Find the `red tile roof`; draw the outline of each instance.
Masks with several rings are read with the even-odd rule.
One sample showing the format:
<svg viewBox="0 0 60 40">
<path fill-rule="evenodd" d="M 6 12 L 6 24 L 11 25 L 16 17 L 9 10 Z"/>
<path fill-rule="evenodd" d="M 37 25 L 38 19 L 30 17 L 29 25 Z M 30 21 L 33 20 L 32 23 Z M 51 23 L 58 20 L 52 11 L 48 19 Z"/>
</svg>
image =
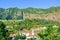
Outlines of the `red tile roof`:
<svg viewBox="0 0 60 40">
<path fill-rule="evenodd" d="M 15 34 L 10 34 L 9 37 L 13 37 L 17 35 Z"/>
</svg>

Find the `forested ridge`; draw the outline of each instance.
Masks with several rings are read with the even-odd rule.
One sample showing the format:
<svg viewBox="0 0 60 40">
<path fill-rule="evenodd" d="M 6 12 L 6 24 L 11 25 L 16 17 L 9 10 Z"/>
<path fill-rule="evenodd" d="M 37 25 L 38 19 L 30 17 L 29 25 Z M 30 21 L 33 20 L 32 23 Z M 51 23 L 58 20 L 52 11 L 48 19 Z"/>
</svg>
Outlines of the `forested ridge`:
<svg viewBox="0 0 60 40">
<path fill-rule="evenodd" d="M 6 8 L 0 8 L 0 19 L 5 20 L 6 19 L 10 19 L 8 20 L 13 19 L 11 20 L 15 19 L 18 20 L 16 19 L 21 19 L 21 11 L 23 11 L 25 15 L 26 14 L 47 14 L 52 13 L 52 14 L 56 12 L 57 14 L 60 10 L 60 7 L 51 7 L 46 9 L 38 8 L 34 8 L 30 7 L 22 9 L 16 7 L 14 8 L 10 8 L 4 9 Z"/>
</svg>

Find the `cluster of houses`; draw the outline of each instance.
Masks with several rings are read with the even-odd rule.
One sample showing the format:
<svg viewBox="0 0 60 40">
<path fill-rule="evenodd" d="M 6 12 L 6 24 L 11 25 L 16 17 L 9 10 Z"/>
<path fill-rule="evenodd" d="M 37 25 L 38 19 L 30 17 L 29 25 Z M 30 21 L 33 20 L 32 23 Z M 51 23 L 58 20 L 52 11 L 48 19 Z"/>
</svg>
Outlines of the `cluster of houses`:
<svg viewBox="0 0 60 40">
<path fill-rule="evenodd" d="M 21 34 L 26 36 L 26 39 L 25 40 L 29 39 L 30 38 L 34 38 L 34 40 L 37 40 L 36 34 L 34 30 L 29 31 L 25 30 L 21 30 L 17 32 L 20 34 L 21 36 Z M 15 34 L 13 34 L 13 33 L 8 36 L 12 39 L 17 35 Z M 6 26 L 6 29 L 9 30 L 11 28 L 8 26 Z"/>
<path fill-rule="evenodd" d="M 29 38 L 34 38 L 32 37 L 36 38 L 36 36 L 34 30 L 31 31 L 33 32 L 28 32 L 24 30 L 23 30 L 19 32 L 25 35 L 26 35 L 27 40 Z"/>
<path fill-rule="evenodd" d="M 26 39 L 25 40 L 32 38 L 35 40 L 37 40 L 36 34 L 35 33 L 33 29 L 31 32 L 28 32 L 24 30 L 20 30 L 19 32 L 20 36 L 21 34 L 26 35 Z M 16 35 L 17 34 L 10 34 L 9 37 L 14 38 Z"/>
</svg>

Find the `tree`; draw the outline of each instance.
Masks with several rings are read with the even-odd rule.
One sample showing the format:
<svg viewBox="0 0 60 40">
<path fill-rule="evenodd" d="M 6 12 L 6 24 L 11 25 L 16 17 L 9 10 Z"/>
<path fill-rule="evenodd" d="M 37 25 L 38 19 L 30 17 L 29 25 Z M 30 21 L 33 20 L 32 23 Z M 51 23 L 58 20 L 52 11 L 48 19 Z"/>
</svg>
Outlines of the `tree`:
<svg viewBox="0 0 60 40">
<path fill-rule="evenodd" d="M 9 14 L 6 18 L 6 20 L 11 20 L 12 18 L 11 14 L 10 16 Z"/>
<path fill-rule="evenodd" d="M 20 36 L 19 32 L 17 36 L 16 35 L 17 38 L 22 40 L 25 39 L 26 39 L 26 35 L 22 34 Z"/>
<path fill-rule="evenodd" d="M 29 40 L 34 40 L 34 38 L 28 38 L 30 39 L 26 39 Z"/>
<path fill-rule="evenodd" d="M 39 33 L 38 35 L 41 39 L 42 37 L 42 40 L 59 40 L 60 36 L 58 35 L 60 35 L 58 31 L 58 28 L 53 28 L 53 26 L 49 25 L 45 31 Z"/>
<path fill-rule="evenodd" d="M 9 31 L 5 29 L 5 25 L 6 26 L 3 22 L 0 21 L 0 40 L 7 40 L 8 38 L 8 34 L 6 33 Z"/>
<path fill-rule="evenodd" d="M 2 15 L 0 13 L 0 19 L 2 19 Z"/>
</svg>

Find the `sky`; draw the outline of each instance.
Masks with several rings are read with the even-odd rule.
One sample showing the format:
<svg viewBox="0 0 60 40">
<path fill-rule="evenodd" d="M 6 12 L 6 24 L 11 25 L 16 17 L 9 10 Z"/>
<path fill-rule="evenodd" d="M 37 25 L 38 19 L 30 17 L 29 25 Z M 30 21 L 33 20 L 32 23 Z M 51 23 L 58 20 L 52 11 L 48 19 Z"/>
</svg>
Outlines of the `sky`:
<svg viewBox="0 0 60 40">
<path fill-rule="evenodd" d="M 36 8 L 48 8 L 54 6 L 60 6 L 60 0 L 0 0 L 0 8 L 8 8 L 12 7 L 25 8 L 31 7 Z"/>
</svg>

